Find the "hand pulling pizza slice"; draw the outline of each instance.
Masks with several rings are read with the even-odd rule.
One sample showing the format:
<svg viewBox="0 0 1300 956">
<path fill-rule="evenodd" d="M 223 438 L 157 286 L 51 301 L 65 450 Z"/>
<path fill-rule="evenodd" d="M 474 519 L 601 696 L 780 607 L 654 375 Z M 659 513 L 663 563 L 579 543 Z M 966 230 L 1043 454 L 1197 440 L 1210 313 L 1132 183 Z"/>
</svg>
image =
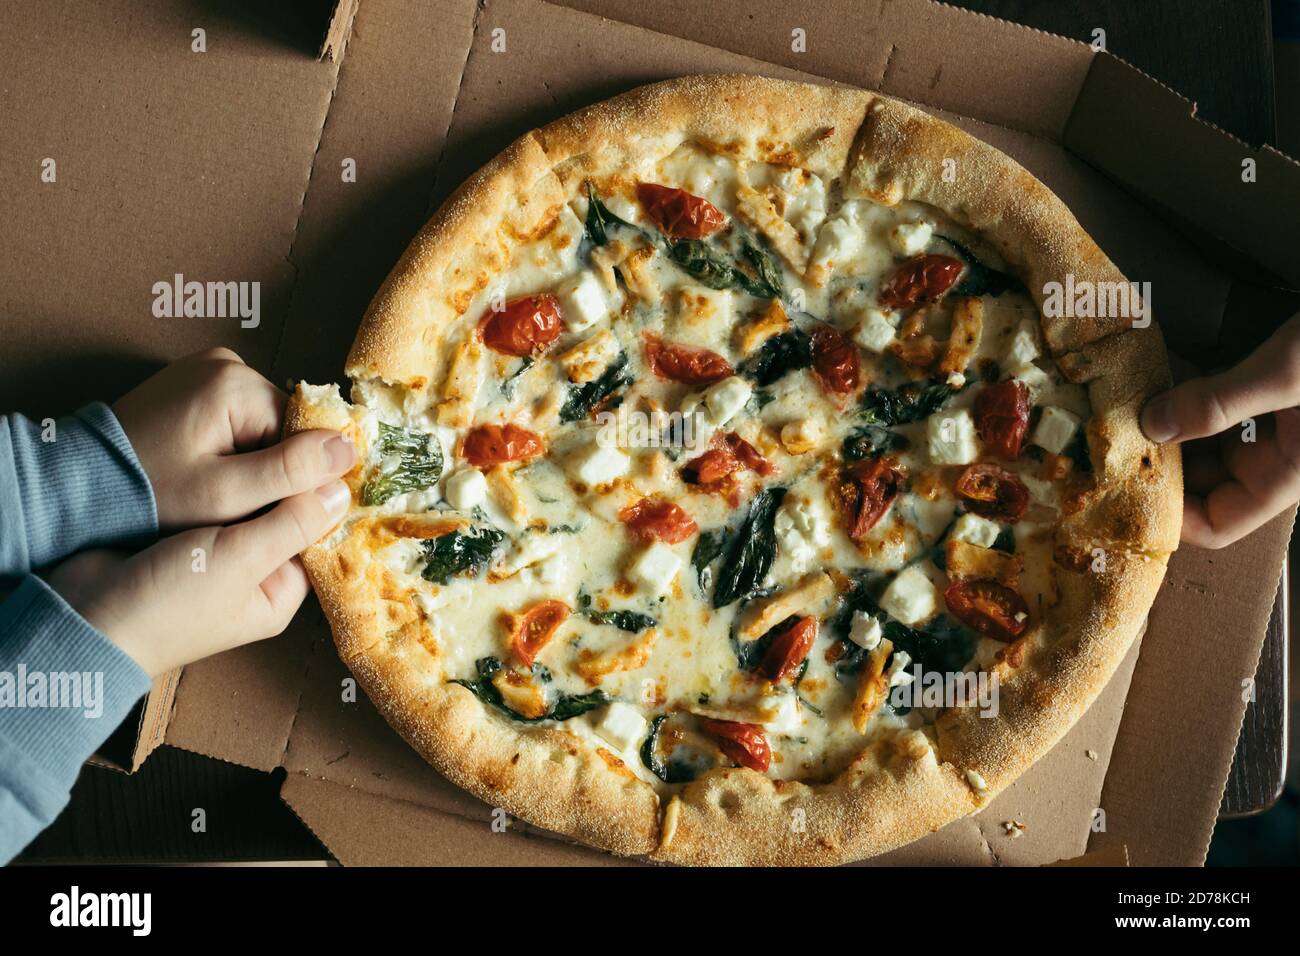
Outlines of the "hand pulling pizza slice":
<svg viewBox="0 0 1300 956">
<path fill-rule="evenodd" d="M 1044 319 L 1039 306 L 1049 280 L 1124 281 L 1058 200 L 1012 160 L 937 119 L 876 94 L 746 77 L 696 77 L 643 88 L 526 135 L 464 185 L 417 237 L 372 304 L 348 361 L 352 404 L 331 387 L 299 386 L 289 428 L 341 427 L 358 445 L 353 509 L 304 559 L 344 659 L 390 722 L 432 764 L 459 785 L 538 824 L 620 853 L 691 863 L 833 863 L 883 852 L 975 810 L 1054 744 L 1101 689 L 1137 634 L 1177 540 L 1181 476 L 1177 453 L 1147 443 L 1135 424 L 1141 401 L 1168 381 L 1160 333 L 1118 319 Z M 980 674 L 997 685 L 995 705 L 921 690 L 978 686 Z"/>
</svg>

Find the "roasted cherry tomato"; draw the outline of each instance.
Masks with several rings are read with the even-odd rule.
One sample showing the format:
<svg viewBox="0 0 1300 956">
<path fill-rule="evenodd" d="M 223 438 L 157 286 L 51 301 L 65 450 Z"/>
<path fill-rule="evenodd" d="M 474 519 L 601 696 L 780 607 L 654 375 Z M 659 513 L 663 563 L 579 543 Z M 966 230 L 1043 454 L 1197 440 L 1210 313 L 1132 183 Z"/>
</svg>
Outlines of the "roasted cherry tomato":
<svg viewBox="0 0 1300 956">
<path fill-rule="evenodd" d="M 657 377 L 696 386 L 708 385 L 734 375 L 734 368 L 723 356 L 707 349 L 689 347 L 667 342 L 657 335 L 650 333 L 645 336 L 645 353 L 647 364 Z"/>
<path fill-rule="evenodd" d="M 924 302 L 937 300 L 956 283 L 964 267 L 961 261 L 952 257 L 935 254 L 923 254 L 910 259 L 899 268 L 879 293 L 879 303 L 889 308 L 903 310 L 910 309 Z"/>
<path fill-rule="evenodd" d="M 853 541 L 860 541 L 878 523 L 902 489 L 903 473 L 888 459 L 881 457 L 858 462 L 847 469 L 837 494 L 840 516 L 846 532 Z"/>
<path fill-rule="evenodd" d="M 533 432 L 511 423 L 503 425 L 487 424 L 478 426 L 468 432 L 462 440 L 460 453 L 473 467 L 484 468 L 512 461 L 526 460 L 545 454 L 545 448 L 542 437 Z"/>
<path fill-rule="evenodd" d="M 657 539 L 669 544 L 678 544 L 697 532 L 699 526 L 690 515 L 676 504 L 665 500 L 646 497 L 621 509 L 618 513 L 620 519 L 634 536 L 647 543 Z"/>
<path fill-rule="evenodd" d="M 1003 382 L 986 385 L 979 391 L 974 404 L 975 419 L 979 436 L 986 448 L 998 457 L 1007 460 L 1016 460 L 1020 457 L 1023 441 L 1028 429 L 1030 409 L 1028 388 L 1023 381 L 1012 379 Z"/>
<path fill-rule="evenodd" d="M 759 672 L 773 683 L 779 683 L 793 676 L 810 652 L 818 631 L 818 620 L 810 615 L 795 620 L 773 638 L 758 668 Z"/>
<path fill-rule="evenodd" d="M 814 373 L 825 390 L 834 394 L 847 394 L 857 390 L 861 377 L 861 359 L 857 346 L 832 326 L 823 324 L 813 329 L 810 336 L 811 340 L 812 360 Z"/>
<path fill-rule="evenodd" d="M 701 718 L 699 722 L 703 732 L 714 738 L 722 752 L 730 759 L 741 766 L 760 772 L 766 772 L 770 765 L 771 757 L 770 747 L 761 727 L 749 723 Z"/>
<path fill-rule="evenodd" d="M 637 195 L 646 213 L 665 235 L 673 238 L 688 239 L 701 239 L 719 230 L 726 223 L 726 217 L 719 209 L 704 199 L 680 189 L 647 183 L 637 183 Z"/>
<path fill-rule="evenodd" d="M 571 609 L 559 600 L 546 600 L 535 605 L 514 618 L 511 639 L 512 650 L 521 663 L 528 667 L 532 666 L 537 655 L 571 613 Z"/>
<path fill-rule="evenodd" d="M 479 336 L 487 347 L 499 353 L 520 357 L 536 354 L 556 339 L 562 330 L 562 314 L 558 299 L 552 294 L 546 293 L 510 300 L 501 311 L 489 310 L 481 319 L 478 326 Z"/>
<path fill-rule="evenodd" d="M 956 480 L 954 491 L 970 511 L 983 516 L 1014 523 L 1022 517 L 1029 505 L 1029 492 L 1023 482 L 1013 473 L 999 466 L 986 463 L 977 463 L 967 467 Z"/>
<path fill-rule="evenodd" d="M 1011 642 L 1021 635 L 1028 626 L 1028 606 L 1022 597 L 1014 590 L 994 580 L 981 578 L 953 581 L 943 593 L 948 610 L 952 615 L 984 636 L 1004 642 Z"/>
<path fill-rule="evenodd" d="M 775 465 L 760 454 L 755 447 L 734 432 L 714 436 L 709 450 L 688 462 L 684 470 L 687 482 L 705 486 L 717 484 L 736 472 L 746 468 L 762 476 L 769 476 L 775 472 Z"/>
</svg>

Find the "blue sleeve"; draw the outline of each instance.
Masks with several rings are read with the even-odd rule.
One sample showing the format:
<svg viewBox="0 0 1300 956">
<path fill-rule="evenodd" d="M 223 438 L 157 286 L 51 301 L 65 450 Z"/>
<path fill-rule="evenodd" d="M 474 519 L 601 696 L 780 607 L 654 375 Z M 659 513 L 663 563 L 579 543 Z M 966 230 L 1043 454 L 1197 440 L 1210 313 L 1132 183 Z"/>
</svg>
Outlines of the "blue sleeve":
<svg viewBox="0 0 1300 956">
<path fill-rule="evenodd" d="M 0 416 L 0 584 L 12 584 L 29 571 L 81 550 L 97 546 L 141 544 L 158 533 L 156 503 L 149 481 L 116 417 L 104 403 L 93 403 L 45 428 L 17 414 Z"/>
<path fill-rule="evenodd" d="M 40 579 L 30 574 L 0 607 L 0 865 L 10 860 L 59 815 L 84 761 L 101 745 L 152 685 L 146 673 L 127 655 L 83 619 Z"/>
</svg>

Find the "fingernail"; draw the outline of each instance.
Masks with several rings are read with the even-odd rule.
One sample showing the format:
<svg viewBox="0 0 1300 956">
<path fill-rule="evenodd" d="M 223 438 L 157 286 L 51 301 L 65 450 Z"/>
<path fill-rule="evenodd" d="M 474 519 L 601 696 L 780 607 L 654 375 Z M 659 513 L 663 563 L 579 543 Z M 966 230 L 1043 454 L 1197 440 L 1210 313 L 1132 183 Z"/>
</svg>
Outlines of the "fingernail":
<svg viewBox="0 0 1300 956">
<path fill-rule="evenodd" d="M 330 514 L 342 513 L 351 501 L 351 491 L 344 482 L 336 480 L 320 487 L 315 490 L 326 512 Z"/>
<path fill-rule="evenodd" d="M 1141 427 L 1148 438 L 1157 443 L 1164 443 L 1172 440 L 1178 436 L 1179 430 L 1173 419 L 1172 404 L 1165 396 L 1161 395 L 1149 401 L 1143 410 L 1141 418 Z"/>
<path fill-rule="evenodd" d="M 349 469 L 355 460 L 355 448 L 352 442 L 345 436 L 340 434 L 327 439 L 323 444 L 328 470 L 337 473 L 342 473 Z"/>
</svg>

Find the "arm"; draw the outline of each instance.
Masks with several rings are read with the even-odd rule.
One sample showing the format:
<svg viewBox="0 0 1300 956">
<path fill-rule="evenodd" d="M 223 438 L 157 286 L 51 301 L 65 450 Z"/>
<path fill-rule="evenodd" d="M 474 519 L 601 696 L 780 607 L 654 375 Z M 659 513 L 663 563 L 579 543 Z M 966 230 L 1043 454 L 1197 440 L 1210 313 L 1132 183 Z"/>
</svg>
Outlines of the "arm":
<svg viewBox="0 0 1300 956">
<path fill-rule="evenodd" d="M 67 417 L 43 427 L 17 414 L 0 417 L 0 583 L 13 583 L 26 572 L 84 548 L 115 544 L 140 544 L 156 535 L 159 524 L 151 485 L 115 415 L 103 403 L 94 403 Z"/>
</svg>

